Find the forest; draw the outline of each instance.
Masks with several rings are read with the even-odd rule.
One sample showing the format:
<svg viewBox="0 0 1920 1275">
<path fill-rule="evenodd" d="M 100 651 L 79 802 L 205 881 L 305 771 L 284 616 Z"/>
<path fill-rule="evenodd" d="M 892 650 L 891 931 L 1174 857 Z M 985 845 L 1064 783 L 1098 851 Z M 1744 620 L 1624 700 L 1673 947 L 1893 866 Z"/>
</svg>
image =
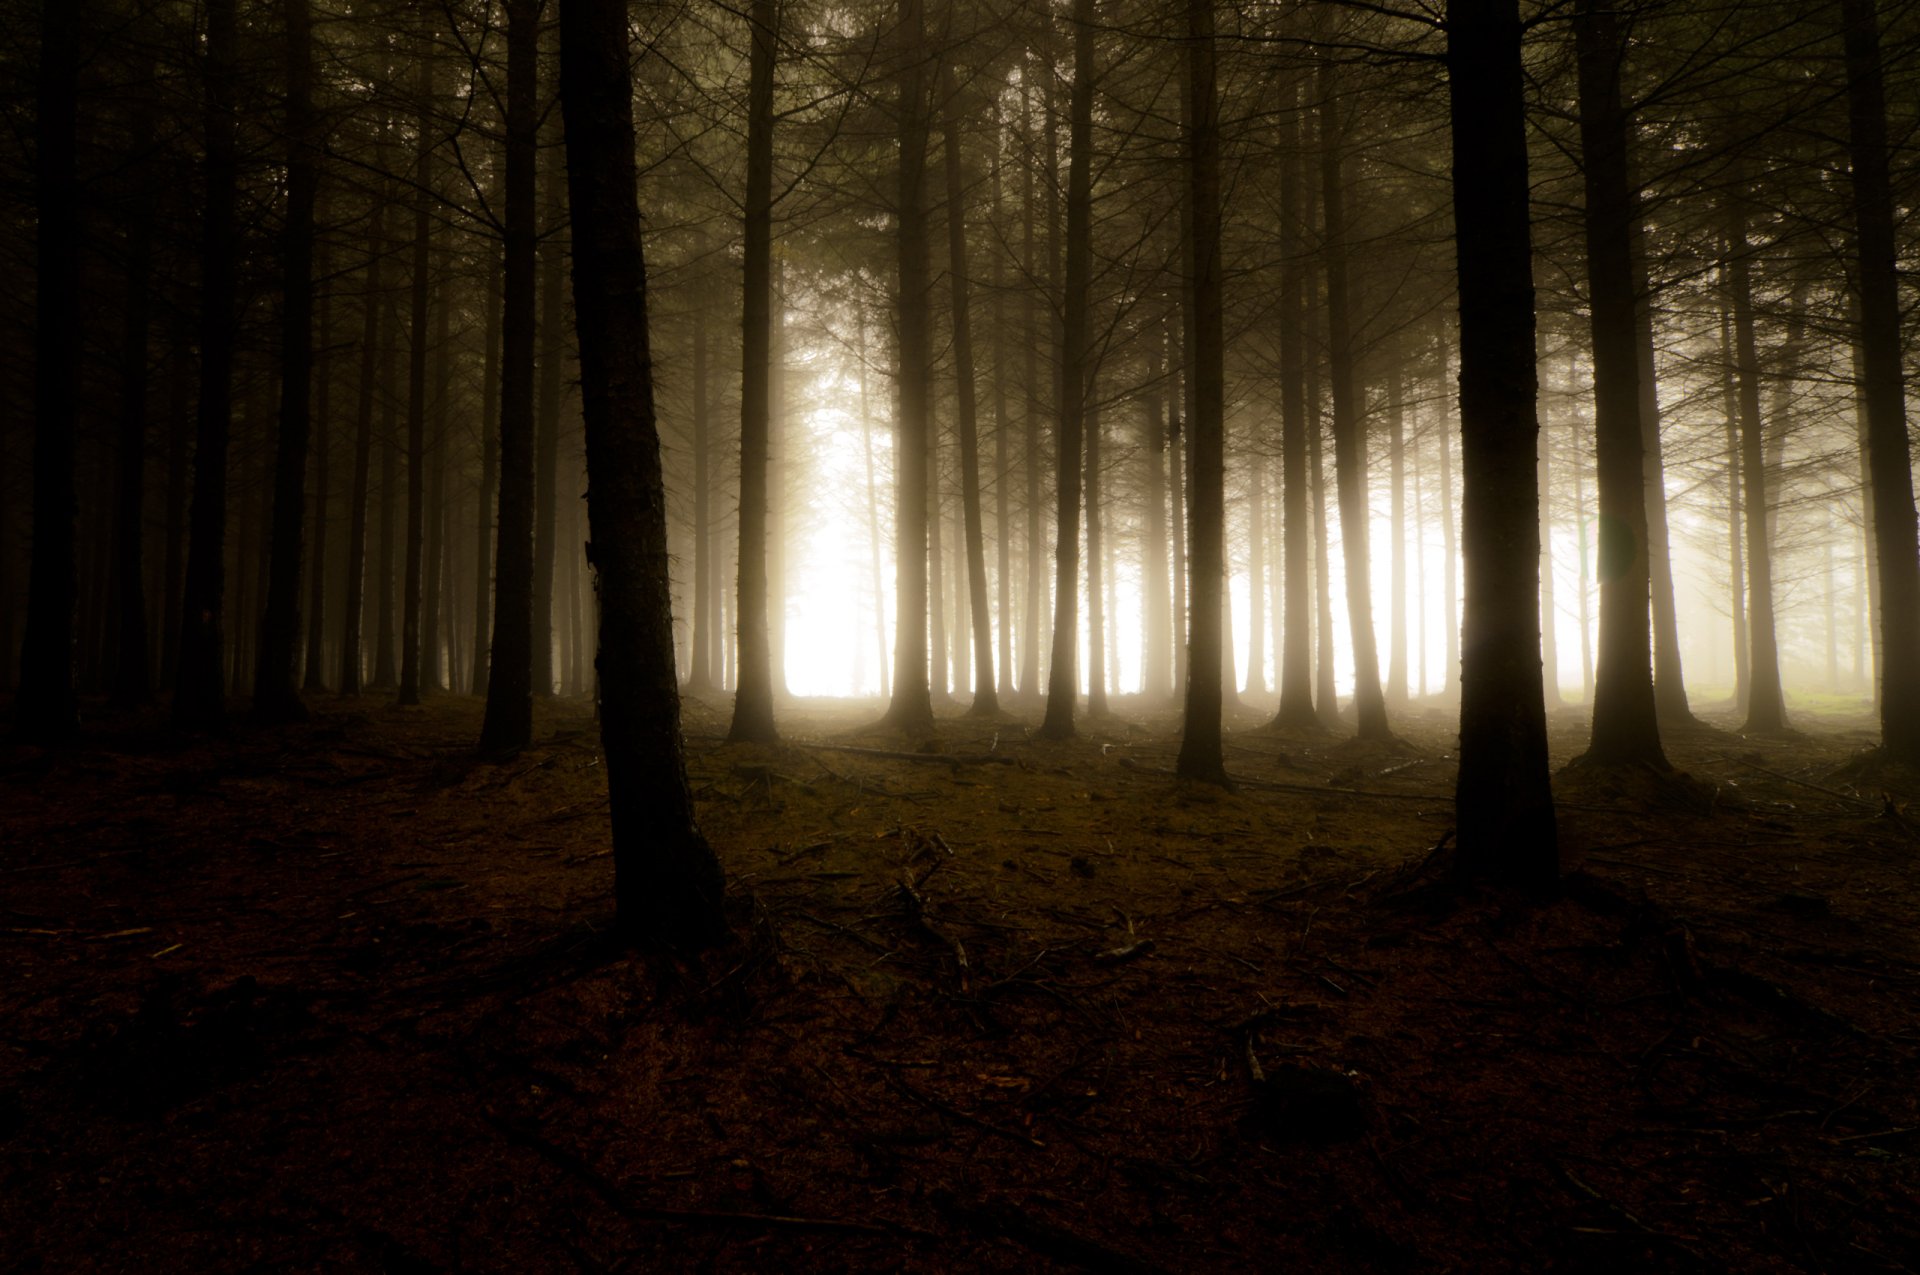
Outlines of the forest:
<svg viewBox="0 0 1920 1275">
<path fill-rule="evenodd" d="M 10 1270 L 1910 1271 L 1920 1246 L 1920 538 L 1908 393 L 1920 215 L 1920 3 L 1876 0 L 6 0 L 0 6 L 0 1062 L 0 1249 Z"/>
</svg>

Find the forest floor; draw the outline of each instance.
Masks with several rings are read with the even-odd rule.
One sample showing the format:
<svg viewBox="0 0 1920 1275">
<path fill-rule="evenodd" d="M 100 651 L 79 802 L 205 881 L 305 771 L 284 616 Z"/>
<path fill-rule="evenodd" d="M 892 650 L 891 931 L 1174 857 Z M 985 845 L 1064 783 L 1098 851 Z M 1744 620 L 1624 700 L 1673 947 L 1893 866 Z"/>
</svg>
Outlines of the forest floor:
<svg viewBox="0 0 1920 1275">
<path fill-rule="evenodd" d="M 1177 717 L 1125 709 L 1064 744 L 1030 740 L 1020 719 L 942 718 L 937 756 L 883 757 L 915 746 L 860 730 L 877 705 L 788 704 L 781 747 L 725 745 L 722 701 L 688 703 L 692 782 L 729 879 L 736 943 L 694 961 L 618 953 L 596 938 L 611 909 L 605 785 L 589 705 L 541 704 L 534 745 L 509 761 L 477 759 L 478 702 L 448 697 L 420 710 L 323 700 L 309 724 L 192 744 L 167 740 L 155 715 L 97 715 L 81 748 L 0 750 L 0 1246 L 9 1270 L 1457 1270 L 1903 1270 L 1920 1263 L 1920 805 L 1920 778 L 1863 770 L 1871 722 L 1802 715 L 1803 736 L 1757 740 L 1714 728 L 1670 740 L 1689 782 L 1557 770 L 1567 897 L 1551 904 L 1435 888 L 1430 854 L 1451 827 L 1453 716 L 1438 704 L 1399 712 L 1395 746 L 1269 732 L 1248 712 L 1228 741 L 1235 794 L 1176 782 Z M 1583 745 L 1582 714 L 1554 717 L 1556 768 Z"/>
</svg>

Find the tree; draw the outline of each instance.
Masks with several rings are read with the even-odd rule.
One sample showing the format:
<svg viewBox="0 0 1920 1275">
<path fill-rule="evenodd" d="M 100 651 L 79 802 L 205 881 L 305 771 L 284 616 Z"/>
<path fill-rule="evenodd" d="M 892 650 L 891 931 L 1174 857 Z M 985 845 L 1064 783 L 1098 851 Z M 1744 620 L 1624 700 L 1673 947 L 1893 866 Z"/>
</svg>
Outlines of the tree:
<svg viewBox="0 0 1920 1275">
<path fill-rule="evenodd" d="M 499 464 L 500 480 L 493 639 L 481 750 L 506 753 L 525 746 L 531 739 L 534 385 L 535 192 L 537 159 L 539 22 L 540 0 L 507 0 L 507 99 L 506 114 L 504 268 Z"/>
<path fill-rule="evenodd" d="M 1230 787 L 1223 756 L 1222 595 L 1225 582 L 1224 509 L 1224 344 L 1222 312 L 1219 123 L 1212 0 L 1187 0 L 1187 62 L 1186 157 L 1191 224 L 1186 265 L 1194 318 L 1192 361 L 1192 471 L 1190 485 L 1190 600 L 1188 630 L 1188 673 L 1182 740 L 1175 771 L 1182 777 Z"/>
<path fill-rule="evenodd" d="M 1586 239 L 1594 365 L 1601 635 L 1595 674 L 1592 733 L 1586 759 L 1599 765 L 1644 764 L 1666 769 L 1656 713 L 1649 618 L 1651 580 L 1632 253 L 1636 214 L 1627 168 L 1627 123 L 1620 96 L 1620 63 L 1626 47 L 1613 12 L 1590 0 L 1580 0 L 1575 15 L 1582 155 L 1586 190 Z"/>
<path fill-rule="evenodd" d="M 738 679 L 729 739 L 738 742 L 771 742 L 778 738 L 774 718 L 774 685 L 769 621 L 768 536 L 768 474 L 771 425 L 772 299 L 771 254 L 774 80 L 778 14 L 775 0 L 753 0 L 750 12 L 752 36 L 748 114 L 747 184 L 743 228 L 744 265 L 738 583 Z"/>
<path fill-rule="evenodd" d="M 1460 760 L 1456 792 L 1459 868 L 1468 874 L 1532 889 L 1553 889 L 1558 877 L 1557 836 L 1549 777 L 1537 607 L 1538 537 L 1535 449 L 1538 439 L 1534 298 L 1520 21 L 1517 0 L 1450 0 L 1446 11 L 1453 189 L 1460 320 L 1460 391 L 1465 569 Z"/>
<path fill-rule="evenodd" d="M 922 0 L 900 0 L 898 42 L 904 61 L 899 74 L 897 121 L 899 147 L 896 222 L 898 270 L 898 415 L 896 429 L 896 622 L 892 694 L 883 722 L 907 734 L 931 731 L 933 716 L 928 662 L 927 489 L 931 389 L 930 288 L 924 183 L 929 129 Z"/>
<path fill-rule="evenodd" d="M 1290 729 L 1317 729 L 1320 723 L 1313 706 L 1312 663 L 1311 529 L 1309 524 L 1307 470 L 1307 427 L 1304 394 L 1303 318 L 1305 304 L 1301 183 L 1300 179 L 1298 86 L 1289 82 L 1281 100 L 1280 243 L 1282 266 L 1279 294 L 1279 367 L 1282 425 L 1282 538 L 1285 563 L 1282 606 L 1284 621 L 1283 649 L 1279 653 L 1279 702 L 1273 725 Z"/>
<path fill-rule="evenodd" d="M 313 262 L 315 207 L 318 178 L 312 93 L 312 30 L 308 0 L 283 0 L 287 50 L 286 118 L 287 134 L 286 218 L 283 233 L 283 295 L 281 321 L 281 398 L 275 458 L 268 591 L 260 624 L 252 719 L 263 724 L 303 719 L 307 714 L 296 687 L 295 666 L 300 626 L 298 608 L 305 511 L 305 474 L 309 445 L 313 361 Z"/>
<path fill-rule="evenodd" d="M 635 146 L 626 0 L 560 0 L 560 83 L 573 228 L 573 280 L 589 482 L 588 516 L 600 609 L 601 734 L 606 763 L 614 858 L 616 914 L 622 934 L 640 942 L 683 949 L 700 948 L 727 937 L 720 863 L 694 823 L 693 804 L 685 770 L 673 649 L 666 519 L 647 321 L 647 282 L 636 196 Z"/>
<path fill-rule="evenodd" d="M 397 701 L 402 705 L 418 705 L 421 693 L 422 583 L 426 530 L 426 436 L 431 234 L 430 203 L 432 196 L 433 155 L 431 113 L 433 90 L 433 42 L 426 30 L 421 31 L 417 46 L 416 125 L 411 262 L 407 395 L 407 488 L 400 682 Z"/>
<path fill-rule="evenodd" d="M 1916 523 L 1903 385 L 1893 199 L 1889 174 L 1885 90 L 1877 18 L 1873 0 L 1842 0 L 1855 242 L 1858 260 L 1859 328 L 1874 542 L 1879 575 L 1881 641 L 1883 668 L 1880 701 L 1883 752 L 1892 760 L 1920 765 L 1920 524 Z"/>
<path fill-rule="evenodd" d="M 227 456 L 230 428 L 235 315 L 235 246 L 233 241 L 237 184 L 235 73 L 236 0 L 207 0 L 204 65 L 206 183 L 199 298 L 200 377 L 188 550 L 172 722 L 182 730 L 217 730 L 225 727 L 224 623 Z"/>
<path fill-rule="evenodd" d="M 1089 373 L 1088 304 L 1091 268 L 1091 145 L 1094 33 L 1093 0 L 1073 0 L 1075 74 L 1069 102 L 1069 165 L 1063 318 L 1062 370 L 1058 382 L 1061 394 L 1056 439 L 1056 560 L 1055 603 L 1047 704 L 1039 733 L 1043 738 L 1062 739 L 1075 735 L 1074 714 L 1078 688 L 1078 612 L 1083 448 Z"/>
</svg>

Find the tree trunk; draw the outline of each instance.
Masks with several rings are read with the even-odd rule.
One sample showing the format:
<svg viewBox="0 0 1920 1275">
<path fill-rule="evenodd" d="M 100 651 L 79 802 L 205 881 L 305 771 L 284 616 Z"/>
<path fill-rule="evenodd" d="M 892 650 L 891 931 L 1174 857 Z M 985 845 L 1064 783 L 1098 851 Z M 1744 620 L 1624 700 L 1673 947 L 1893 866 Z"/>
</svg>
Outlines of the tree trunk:
<svg viewBox="0 0 1920 1275">
<path fill-rule="evenodd" d="M 1323 459 L 1324 429 L 1317 361 L 1310 365 L 1307 381 L 1308 467 L 1314 542 L 1315 635 L 1316 645 L 1315 696 L 1318 720 L 1329 729 L 1340 723 L 1336 676 L 1336 648 L 1331 590 L 1331 563 L 1330 534 Z"/>
<path fill-rule="evenodd" d="M 1143 410 L 1141 449 L 1144 464 L 1142 543 L 1142 612 L 1144 632 L 1142 655 L 1142 698 L 1155 703 L 1166 698 L 1171 688 L 1172 641 L 1173 631 L 1168 589 L 1166 460 L 1167 442 L 1161 381 L 1163 372 L 1159 343 L 1149 337 L 1147 377 L 1141 396 Z"/>
<path fill-rule="evenodd" d="M 1106 594 L 1110 575 L 1106 569 L 1107 546 L 1104 538 L 1101 472 L 1102 463 L 1101 423 L 1093 372 L 1089 369 L 1085 397 L 1089 404 L 1085 416 L 1085 538 L 1087 561 L 1088 645 L 1088 712 L 1090 717 L 1103 717 L 1109 714 L 1107 639 L 1109 622 Z"/>
<path fill-rule="evenodd" d="M 1279 371 L 1282 425 L 1282 494 L 1281 527 L 1285 561 L 1283 598 L 1284 636 L 1279 658 L 1279 702 L 1273 725 L 1289 729 L 1312 729 L 1319 724 L 1313 708 L 1312 656 L 1311 529 L 1309 522 L 1307 471 L 1308 438 L 1304 393 L 1303 317 L 1306 300 L 1301 188 L 1298 85 L 1288 83 L 1281 102 L 1280 169 L 1280 252 L 1283 263 L 1279 290 Z"/>
<path fill-rule="evenodd" d="M 362 635 L 367 561 L 367 527 L 374 420 L 374 402 L 382 332 L 381 317 L 384 306 L 383 264 L 386 253 L 384 199 L 375 198 L 368 243 L 368 258 L 362 294 L 361 352 L 357 393 L 354 465 L 349 503 L 347 556 L 345 565 L 346 589 L 342 620 L 339 691 L 342 696 L 357 696 L 362 690 L 364 664 Z"/>
<path fill-rule="evenodd" d="M 1746 599 L 1746 573 L 1742 524 L 1740 416 L 1735 370 L 1736 357 L 1731 310 L 1725 298 L 1727 262 L 1721 262 L 1722 305 L 1720 311 L 1721 392 L 1725 434 L 1727 532 L 1729 540 L 1729 605 L 1735 669 L 1734 705 L 1737 712 L 1745 713 L 1750 701 L 1751 684 Z"/>
<path fill-rule="evenodd" d="M 1264 594 L 1266 522 L 1264 468 L 1264 458 L 1256 448 L 1250 453 L 1248 469 L 1249 499 L 1249 552 L 1248 561 L 1249 631 L 1245 690 L 1250 695 L 1266 695 L 1264 636 L 1266 605 Z"/>
<path fill-rule="evenodd" d="M 503 315 L 500 384 L 499 456 L 500 480 L 493 631 L 485 713 L 479 745 L 485 752 L 512 752 L 531 742 L 534 427 L 536 204 L 540 0 L 507 0 L 507 74 Z M 625 55 L 624 25 L 617 47 Z"/>
<path fill-rule="evenodd" d="M 382 387 L 380 423 L 377 431 L 381 453 L 379 528 L 380 550 L 372 585 L 375 605 L 375 646 L 371 688 L 386 691 L 398 689 L 394 609 L 395 597 L 395 494 L 399 486 L 398 400 L 393 388 L 397 385 L 400 322 L 397 299 L 391 292 L 382 300 L 385 308 L 383 323 L 388 335 L 382 350 L 379 383 Z"/>
<path fill-rule="evenodd" d="M 1889 173 L 1885 93 L 1874 0 L 1842 0 L 1849 109 L 1849 134 L 1858 271 L 1861 346 L 1875 557 L 1879 574 L 1881 683 L 1880 702 L 1884 752 L 1890 759 L 1920 765 L 1920 528 L 1916 521 L 1904 398 L 1893 198 Z"/>
<path fill-rule="evenodd" d="M 317 168 L 311 95 L 312 61 L 311 19 L 307 0 L 283 0 L 288 62 L 286 101 L 287 156 L 286 205 L 282 255 L 284 278 L 281 318 L 281 392 L 272 495 L 270 558 L 264 612 L 260 621 L 251 717 L 260 724 L 304 719 L 307 713 L 296 688 L 296 662 L 300 629 L 298 609 L 305 514 L 305 476 L 310 440 L 313 351 L 313 254 Z"/>
<path fill-rule="evenodd" d="M 924 183 L 929 129 L 922 0 L 900 0 L 900 51 L 905 60 L 899 76 L 898 118 L 899 152 L 896 218 L 898 269 L 898 419 L 896 429 L 896 616 L 892 695 L 884 722 L 907 734 L 931 732 L 933 719 L 928 663 L 927 492 L 932 356 L 929 326 L 930 288 Z"/>
<path fill-rule="evenodd" d="M 1733 323 L 1747 571 L 1747 612 L 1750 688 L 1744 733 L 1782 733 L 1787 727 L 1776 638 L 1765 451 L 1765 422 L 1761 411 L 1759 366 L 1751 290 L 1751 252 L 1747 239 L 1745 188 L 1738 181 L 1728 196 L 1727 279 Z"/>
<path fill-rule="evenodd" d="M 1224 539 L 1224 356 L 1219 143 L 1212 0 L 1187 0 L 1186 155 L 1191 228 L 1186 265 L 1195 326 L 1191 368 L 1193 383 L 1191 514 L 1192 594 L 1189 622 L 1189 668 L 1182 739 L 1175 771 L 1184 778 L 1228 786 L 1223 757 L 1222 593 L 1225 582 Z"/>
<path fill-rule="evenodd" d="M 560 8 L 561 79 L 572 224 L 574 293 L 590 491 L 588 513 L 600 604 L 600 713 L 612 832 L 617 924 L 625 937 L 652 945 L 691 950 L 725 939 L 724 882 L 717 859 L 697 828 L 684 762 L 673 646 L 666 514 L 647 328 L 646 276 L 637 206 L 627 6 L 623 0 L 562 0 Z"/>
<path fill-rule="evenodd" d="M 1627 121 L 1620 100 L 1620 64 L 1625 47 L 1611 10 L 1580 0 L 1575 25 L 1579 69 L 1580 119 L 1586 195 L 1586 230 L 1594 368 L 1601 630 L 1588 761 L 1605 765 L 1640 764 L 1666 769 L 1655 708 L 1649 622 L 1650 572 L 1631 248 L 1635 213 L 1626 168 Z"/>
<path fill-rule="evenodd" d="M 414 221 L 411 269 L 407 419 L 407 489 L 401 667 L 398 703 L 415 706 L 420 703 L 422 627 L 421 615 L 426 513 L 426 434 L 431 228 L 429 205 L 432 178 L 431 109 L 433 86 L 431 38 L 422 33 L 417 54 L 417 130 L 413 201 Z"/>
<path fill-rule="evenodd" d="M 151 699 L 152 685 L 143 572 L 143 495 L 147 429 L 148 359 L 153 241 L 153 227 L 147 204 L 158 194 L 148 154 L 153 143 L 152 65 L 146 63 L 134 87 L 136 116 L 131 122 L 134 133 L 129 191 L 137 206 L 130 207 L 126 239 L 127 281 L 121 360 L 122 376 L 115 455 L 111 622 L 110 701 L 119 707 L 143 706 Z"/>
<path fill-rule="evenodd" d="M 1022 331 L 1025 335 L 1023 380 L 1024 466 L 1026 509 L 1024 547 L 1024 592 L 1018 690 L 1028 700 L 1038 695 L 1045 566 L 1041 549 L 1041 432 L 1042 403 L 1038 365 L 1041 336 L 1036 304 L 1037 282 L 1042 276 L 1036 242 L 1036 164 L 1022 164 L 1023 257 L 1027 286 L 1022 289 Z M 1030 58 L 1024 65 L 1020 104 L 1019 130 L 1022 152 L 1032 154 L 1033 146 L 1029 85 L 1025 81 L 1025 72 L 1032 69 Z"/>
<path fill-rule="evenodd" d="M 199 306 L 201 371 L 187 563 L 172 722 L 178 730 L 222 730 L 226 724 L 223 675 L 227 453 L 230 428 L 235 317 L 234 212 L 238 179 L 234 71 L 236 35 L 236 0 L 207 0 L 206 52 L 204 66 L 206 119 L 204 168 L 206 175 Z M 34 685 L 42 664 L 48 677 L 56 671 L 44 658 L 36 664 L 36 676 L 27 676 L 23 657 L 23 687 Z M 42 693 L 36 686 L 34 717 L 46 719 L 36 705 Z M 17 708 L 18 720 L 29 721 L 29 713 Z"/>
<path fill-rule="evenodd" d="M 326 550 L 330 527 L 331 463 L 332 356 L 334 296 L 331 241 L 322 239 L 318 245 L 319 259 L 317 278 L 327 282 L 319 298 L 319 330 L 316 348 L 313 455 L 314 475 L 313 531 L 306 580 L 308 591 L 307 631 L 302 691 L 316 693 L 325 690 L 325 598 L 328 575 Z"/>
<path fill-rule="evenodd" d="M 1539 597 L 1544 699 L 1549 710 L 1560 708 L 1563 702 L 1559 690 L 1557 635 L 1557 607 L 1551 540 L 1552 519 L 1551 470 L 1551 439 L 1543 429 L 1539 437 L 1537 465 L 1540 558 L 1539 571 Z"/>
<path fill-rule="evenodd" d="M 774 719 L 772 658 L 768 611 L 768 478 L 771 417 L 771 265 L 773 98 L 778 15 L 775 0 L 753 0 L 750 14 L 751 40 L 746 201 L 744 207 L 744 282 L 740 459 L 738 615 L 739 678 L 728 739 L 737 742 L 771 742 L 778 738 Z"/>
<path fill-rule="evenodd" d="M 1440 372 L 1440 454 L 1439 477 L 1444 558 L 1443 579 L 1446 655 L 1441 694 L 1451 694 L 1456 686 L 1460 668 L 1460 645 L 1457 526 L 1454 511 L 1451 431 L 1447 426 L 1446 406 L 1451 396 L 1446 392 L 1449 386 L 1447 349 L 1443 334 L 1438 353 Z"/>
<path fill-rule="evenodd" d="M 1005 140 L 996 110 L 991 176 L 991 220 L 997 250 L 990 254 L 990 340 L 993 371 L 994 462 L 996 548 L 997 655 L 995 671 L 996 703 L 1013 695 L 1013 617 L 1011 567 L 1009 387 L 1003 263 L 1003 255 L 997 248 L 1004 233 L 1001 157 Z"/>
<path fill-rule="evenodd" d="M 498 253 L 489 251 L 482 383 L 481 474 L 476 508 L 474 598 L 469 686 L 470 694 L 485 695 L 488 683 L 488 657 L 493 581 L 492 547 L 498 470 L 502 259 Z"/>
<path fill-rule="evenodd" d="M 965 213 L 966 201 L 957 104 L 959 96 L 950 67 L 943 72 L 945 166 L 947 194 L 952 337 L 957 383 L 957 410 L 970 620 L 973 640 L 974 694 L 970 715 L 990 716 L 998 714 L 991 618 L 987 600 L 987 583 L 971 326 Z M 1004 493 L 1001 522 L 1004 529 Z"/>
<path fill-rule="evenodd" d="M 536 697 L 549 698 L 554 694 L 556 633 L 554 594 L 557 557 L 558 446 L 566 349 L 563 245 L 557 234 L 549 237 L 539 248 L 538 395 L 536 412 L 531 647 L 531 690 Z M 556 225 L 565 217 L 560 174 L 548 168 L 548 214 Z"/>
<path fill-rule="evenodd" d="M 1633 221 L 1631 236 L 1639 412 L 1642 433 L 1644 500 L 1649 561 L 1655 708 L 1661 722 L 1672 727 L 1695 727 L 1700 724 L 1691 711 L 1683 679 L 1666 504 L 1661 419 L 1657 386 L 1651 295 L 1645 252 L 1645 226 L 1638 209 L 1638 191 L 1628 183 L 1626 196 Z M 1619 127 L 1628 128 L 1624 116 Z"/>
<path fill-rule="evenodd" d="M 426 525 L 421 634 L 420 681 L 423 689 L 436 693 L 446 688 L 443 678 L 443 617 L 451 615 L 449 600 L 442 595 L 447 575 L 447 454 L 448 411 L 451 388 L 451 346 L 450 333 L 452 277 L 450 250 L 443 244 L 437 254 L 441 284 L 435 312 L 433 371 L 428 428 Z"/>
<path fill-rule="evenodd" d="M 1390 565 L 1391 581 L 1389 652 L 1386 697 L 1389 703 L 1405 706 L 1409 692 L 1409 654 L 1406 601 L 1407 588 L 1405 503 L 1406 499 L 1406 446 L 1404 413 L 1399 369 L 1390 363 L 1387 374 L 1389 442 L 1390 522 L 1392 540 Z"/>
<path fill-rule="evenodd" d="M 1053 634 L 1046 712 L 1038 733 L 1045 739 L 1072 738 L 1077 690 L 1078 605 L 1084 432 L 1088 385 L 1089 339 L 1088 305 L 1091 276 L 1091 153 L 1094 0 L 1073 0 L 1074 76 L 1069 104 L 1069 160 L 1061 374 L 1057 382 L 1060 394 L 1056 446 L 1056 541 Z"/>
<path fill-rule="evenodd" d="M 879 496 L 876 484 L 872 437 L 872 417 L 869 403 L 867 326 L 865 305 L 857 306 L 859 373 L 859 397 L 863 455 L 865 470 L 867 523 L 870 547 L 871 580 L 878 673 L 881 697 L 890 695 L 882 568 L 883 548 L 879 528 Z"/>
<path fill-rule="evenodd" d="M 1336 479 L 1351 643 L 1355 666 L 1355 707 L 1358 737 L 1365 739 L 1391 739 L 1373 626 L 1369 549 L 1365 427 L 1356 391 L 1348 292 L 1345 199 L 1341 149 L 1344 143 L 1332 60 L 1323 58 L 1318 69 L 1321 126 L 1320 147 L 1328 335 Z"/>
<path fill-rule="evenodd" d="M 1468 874 L 1541 892 L 1558 888 L 1557 832 L 1549 778 L 1537 611 L 1538 531 L 1534 455 L 1537 439 L 1534 300 L 1520 19 L 1516 0 L 1452 0 L 1446 8 L 1461 348 L 1462 520 L 1466 570 L 1459 767 L 1456 794 L 1460 869 Z"/>
<path fill-rule="evenodd" d="M 79 728 L 73 666 L 77 583 L 75 445 L 80 346 L 80 190 L 76 174 L 78 78 L 82 22 L 81 5 L 70 0 L 44 0 L 36 91 L 36 202 L 35 419 L 33 453 L 33 523 L 27 611 L 13 724 L 16 736 L 32 743 L 70 739 Z M 209 0 L 208 111 L 209 218 L 232 206 L 231 86 L 227 79 L 232 40 L 231 0 Z M 212 599 L 211 634 L 199 623 L 195 659 L 205 662 L 205 642 L 212 643 L 212 722 L 219 721 L 217 557 L 214 590 L 194 594 L 196 603 Z M 223 121 L 226 126 L 224 152 L 213 135 Z"/>
</svg>

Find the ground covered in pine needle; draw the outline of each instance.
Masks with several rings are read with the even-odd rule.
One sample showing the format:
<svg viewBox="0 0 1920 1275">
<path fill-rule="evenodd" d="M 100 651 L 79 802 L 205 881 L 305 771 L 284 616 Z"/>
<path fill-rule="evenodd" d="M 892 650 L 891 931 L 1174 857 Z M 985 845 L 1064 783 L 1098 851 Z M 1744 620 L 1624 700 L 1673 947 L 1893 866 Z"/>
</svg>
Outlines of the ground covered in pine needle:
<svg viewBox="0 0 1920 1275">
<path fill-rule="evenodd" d="M 475 758 L 479 704 L 455 697 L 418 709 L 323 701 L 308 725 L 187 745 L 167 740 L 156 717 L 98 715 L 76 750 L 0 749 L 0 1239 L 9 1270 L 1394 1270 L 1903 1270 L 1920 1263 L 1920 804 L 1920 780 L 1863 764 L 1867 723 L 1802 716 L 1806 736 L 1758 740 L 1711 728 L 1671 741 L 1686 780 L 1565 770 L 1557 775 L 1568 890 L 1553 904 L 1442 889 L 1453 777 L 1451 714 L 1418 705 L 1397 715 L 1398 746 L 1266 732 L 1249 712 L 1229 740 L 1234 794 L 1174 780 L 1177 718 L 1126 709 L 1065 744 L 1030 740 L 1023 720 L 944 717 L 934 745 L 862 732 L 878 705 L 790 704 L 778 748 L 723 745 L 724 702 L 689 703 L 690 767 L 703 822 L 728 873 L 736 943 L 692 961 L 617 952 L 601 939 L 611 902 L 604 773 L 589 705 L 542 705 L 534 746 L 508 761 Z M 1556 767 L 1580 749 L 1585 722 L 1572 709 L 1555 717 Z"/>
</svg>

